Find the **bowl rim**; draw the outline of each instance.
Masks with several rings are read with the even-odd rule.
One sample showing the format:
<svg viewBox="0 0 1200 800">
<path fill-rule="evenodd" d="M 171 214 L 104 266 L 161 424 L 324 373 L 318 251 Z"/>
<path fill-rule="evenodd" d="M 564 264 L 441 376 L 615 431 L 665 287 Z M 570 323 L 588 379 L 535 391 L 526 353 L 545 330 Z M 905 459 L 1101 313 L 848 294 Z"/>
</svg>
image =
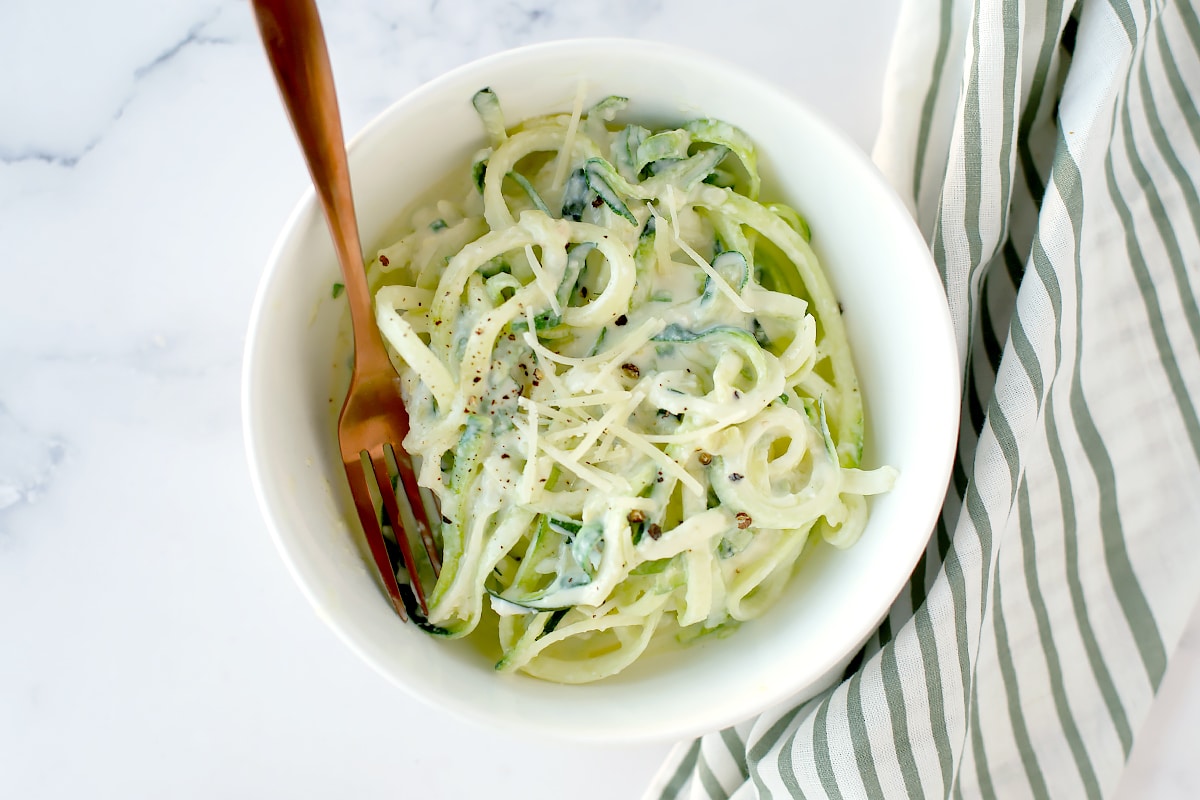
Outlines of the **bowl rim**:
<svg viewBox="0 0 1200 800">
<path fill-rule="evenodd" d="M 240 401 L 244 444 L 254 494 L 268 532 L 288 572 L 318 616 L 351 651 L 408 696 L 476 724 L 501 724 L 510 731 L 558 736 L 580 742 L 653 742 L 701 734 L 715 728 L 713 721 L 672 724 L 670 720 L 635 730 L 588 729 L 580 726 L 559 726 L 552 730 L 505 712 L 492 713 L 449 697 L 430 698 L 414 690 L 346 626 L 338 621 L 336 612 L 305 575 L 287 539 L 264 483 L 265 466 L 254 418 L 259 413 L 254 370 L 258 345 L 267 314 L 268 288 L 282 267 L 288 243 L 316 216 L 321 219 L 313 187 L 309 181 L 290 212 L 267 257 L 250 312 L 242 364 Z M 957 445 L 962 379 L 951 315 L 932 255 L 907 206 L 863 150 L 847 134 L 802 100 L 781 88 L 767 76 L 691 48 L 650 40 L 614 37 L 583 37 L 559 39 L 507 49 L 466 62 L 425 82 L 391 102 L 348 140 L 346 148 L 353 166 L 353 152 L 409 106 L 470 74 L 485 72 L 496 65 L 526 59 L 553 58 L 580 47 L 618 49 L 684 64 L 699 63 L 753 86 L 755 93 L 801 113 L 820 133 L 841 147 L 845 156 L 870 173 L 885 201 L 911 222 L 904 234 L 926 254 L 924 270 L 912 269 L 914 279 L 931 284 L 941 298 L 938 313 L 944 352 L 932 355 L 954 362 L 946 375 L 953 387 L 947 386 L 947 414 L 953 418 L 937 469 L 945 481 L 936 488 L 940 497 L 948 486 Z M 853 630 L 854 646 L 844 653 L 830 651 L 813 657 L 818 664 L 811 674 L 824 676 L 802 686 L 787 686 L 765 694 L 754 707 L 747 706 L 738 718 L 721 718 L 722 728 L 807 692 L 816 692 L 843 668 L 889 612 L 929 541 L 913 535 L 903 571 L 895 570 L 886 591 L 874 594 L 875 601 L 857 617 L 862 623 Z M 919 528 L 932 532 L 942 506 L 930 503 Z"/>
</svg>

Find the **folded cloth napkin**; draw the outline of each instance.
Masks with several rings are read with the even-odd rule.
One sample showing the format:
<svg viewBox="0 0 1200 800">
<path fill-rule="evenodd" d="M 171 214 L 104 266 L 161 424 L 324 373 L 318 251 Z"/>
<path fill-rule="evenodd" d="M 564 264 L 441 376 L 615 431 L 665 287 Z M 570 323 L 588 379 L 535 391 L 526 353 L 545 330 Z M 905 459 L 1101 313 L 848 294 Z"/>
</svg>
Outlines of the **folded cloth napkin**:
<svg viewBox="0 0 1200 800">
<path fill-rule="evenodd" d="M 647 794 L 663 798 L 872 797 L 1101 797 L 1111 794 L 1200 590 L 1200 425 L 1196 402 L 1200 397 L 1200 120 L 1193 96 L 1200 93 L 1200 19 L 1190 3 L 1153 0 L 905 0 L 889 68 L 875 161 L 913 209 L 941 272 L 957 334 L 965 384 L 958 458 L 939 524 L 907 588 L 838 686 L 677 748 Z"/>
</svg>

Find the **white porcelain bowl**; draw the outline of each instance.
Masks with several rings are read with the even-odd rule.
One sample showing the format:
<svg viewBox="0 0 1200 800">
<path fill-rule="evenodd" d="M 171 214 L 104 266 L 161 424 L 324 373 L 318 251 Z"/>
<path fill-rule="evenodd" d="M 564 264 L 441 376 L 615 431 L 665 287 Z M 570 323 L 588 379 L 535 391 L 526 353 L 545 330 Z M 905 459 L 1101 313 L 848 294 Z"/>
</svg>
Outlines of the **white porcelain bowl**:
<svg viewBox="0 0 1200 800">
<path fill-rule="evenodd" d="M 646 659 L 614 678 L 591 685 L 563 686 L 494 672 L 490 661 L 468 643 L 437 640 L 398 620 L 358 546 L 336 443 L 335 407 L 340 405 L 333 364 L 345 362 L 347 343 L 337 335 L 345 305 L 329 297 L 339 272 L 313 192 L 304 195 L 270 256 L 253 310 L 245 355 L 243 413 L 252 478 L 269 530 L 294 577 L 317 611 L 351 649 L 404 690 L 429 703 L 488 725 L 571 738 L 628 742 L 684 736 L 728 725 L 813 687 L 842 666 L 881 620 L 924 549 L 947 484 L 957 431 L 959 382 L 948 308 L 929 252 L 905 209 L 861 151 L 797 101 L 755 76 L 695 53 L 659 44 L 620 40 L 573 40 L 510 51 L 472 63 L 429 83 L 393 105 L 351 142 L 350 161 L 363 240 L 368 253 L 382 245 L 411 200 L 468 160 L 486 139 L 469 98 L 482 86 L 494 87 L 509 122 L 569 108 L 582 79 L 590 101 L 612 93 L 631 97 L 628 115 L 655 122 L 680 122 L 702 115 L 724 119 L 745 129 L 759 146 L 765 196 L 797 206 L 810 222 L 814 243 L 842 303 L 868 413 L 867 465 L 891 464 L 901 471 L 894 490 L 873 500 L 870 522 L 860 542 L 844 552 L 822 544 L 806 557 L 781 603 L 729 637 Z"/>
</svg>

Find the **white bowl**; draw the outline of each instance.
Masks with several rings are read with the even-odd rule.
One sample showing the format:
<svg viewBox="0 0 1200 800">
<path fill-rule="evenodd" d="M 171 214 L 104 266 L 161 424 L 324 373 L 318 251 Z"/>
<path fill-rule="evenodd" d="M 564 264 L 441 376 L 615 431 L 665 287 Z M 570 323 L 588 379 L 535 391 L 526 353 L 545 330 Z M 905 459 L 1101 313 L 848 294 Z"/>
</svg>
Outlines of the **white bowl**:
<svg viewBox="0 0 1200 800">
<path fill-rule="evenodd" d="M 251 318 L 244 366 L 243 415 L 252 480 L 271 535 L 295 578 L 317 611 L 351 649 L 404 690 L 427 702 L 488 725 L 577 739 L 631 742 L 685 736 L 731 724 L 810 689 L 841 668 L 881 620 L 923 551 L 942 501 L 956 441 L 959 389 L 957 359 L 945 297 L 927 248 L 906 210 L 861 151 L 797 101 L 759 78 L 702 54 L 654 43 L 619 40 L 570 40 L 514 50 L 468 64 L 424 86 L 390 107 L 350 144 L 350 161 L 362 235 L 368 254 L 387 242 L 400 214 L 427 188 L 467 162 L 486 139 L 469 98 L 482 86 L 494 87 L 509 122 L 570 107 L 582 79 L 590 102 L 611 93 L 631 97 L 628 115 L 659 122 L 680 122 L 702 115 L 724 119 L 745 129 L 759 146 L 765 196 L 797 206 L 812 225 L 813 243 L 841 301 L 866 404 L 868 466 L 891 464 L 901 472 L 893 491 L 874 499 L 867 529 L 859 542 L 843 552 L 823 544 L 812 548 L 779 605 L 730 636 L 644 659 L 621 675 L 592 685 L 565 686 L 493 672 L 492 663 L 468 642 L 438 640 L 399 620 L 362 555 L 336 444 L 335 413 L 341 402 L 333 365 L 345 362 L 347 342 L 337 334 L 346 307 L 329 296 L 339 271 L 313 192 L 306 193 L 282 232 L 266 267 Z"/>
</svg>

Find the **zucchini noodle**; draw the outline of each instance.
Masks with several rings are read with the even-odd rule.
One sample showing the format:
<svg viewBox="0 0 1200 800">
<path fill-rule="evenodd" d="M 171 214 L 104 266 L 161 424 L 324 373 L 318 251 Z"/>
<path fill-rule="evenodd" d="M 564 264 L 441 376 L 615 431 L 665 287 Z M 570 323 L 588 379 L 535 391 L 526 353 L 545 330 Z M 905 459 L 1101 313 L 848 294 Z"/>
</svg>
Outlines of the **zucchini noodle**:
<svg viewBox="0 0 1200 800">
<path fill-rule="evenodd" d="M 443 565 L 430 597 L 426 629 L 451 638 L 469 634 L 486 618 L 503 652 L 497 668 L 570 684 L 612 676 L 635 660 L 657 635 L 687 641 L 728 630 L 763 613 L 782 593 L 797 561 L 814 535 L 838 547 L 852 546 L 867 523 L 865 496 L 889 490 L 897 473 L 889 467 L 862 471 L 863 410 L 840 309 L 808 240 L 808 225 L 798 212 L 782 204 L 760 204 L 757 156 L 747 134 L 725 122 L 701 119 L 667 131 L 614 122 L 628 101 L 611 96 L 584 111 L 581 90 L 572 113 L 539 117 L 507 128 L 496 95 L 486 88 L 472 98 L 490 142 L 463 171 L 459 184 L 413 215 L 409 233 L 369 262 L 378 323 L 401 376 L 412 427 L 403 445 L 420 463 L 418 480 L 438 501 Z"/>
</svg>

